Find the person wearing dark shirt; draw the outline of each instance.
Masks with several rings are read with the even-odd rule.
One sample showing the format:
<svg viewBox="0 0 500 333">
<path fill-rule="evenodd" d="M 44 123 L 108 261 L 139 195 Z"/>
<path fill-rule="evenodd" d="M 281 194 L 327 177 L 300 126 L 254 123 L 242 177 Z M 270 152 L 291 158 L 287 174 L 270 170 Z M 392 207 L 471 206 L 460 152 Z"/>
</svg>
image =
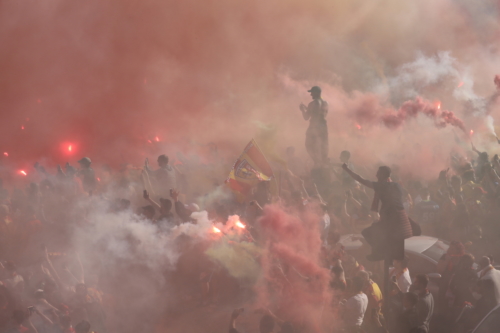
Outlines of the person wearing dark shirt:
<svg viewBox="0 0 500 333">
<path fill-rule="evenodd" d="M 380 212 L 380 220 L 362 231 L 362 235 L 372 248 L 372 254 L 367 256 L 367 260 L 376 261 L 387 259 L 404 260 L 404 239 L 411 237 L 413 234 L 412 226 L 404 208 L 403 202 L 402 189 L 399 184 L 391 181 L 390 177 L 391 173 L 391 169 L 386 166 L 381 166 L 376 173 L 377 181 L 375 182 L 367 180 L 355 173 L 344 163 L 342 168 L 355 180 L 375 191 L 374 198 L 372 204 L 372 211 Z"/>
</svg>

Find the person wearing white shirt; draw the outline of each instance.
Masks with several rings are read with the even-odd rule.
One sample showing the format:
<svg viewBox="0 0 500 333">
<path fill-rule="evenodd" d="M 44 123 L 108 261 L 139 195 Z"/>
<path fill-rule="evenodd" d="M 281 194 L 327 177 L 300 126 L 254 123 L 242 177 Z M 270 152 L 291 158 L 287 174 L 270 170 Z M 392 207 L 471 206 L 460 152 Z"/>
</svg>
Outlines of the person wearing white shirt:
<svg viewBox="0 0 500 333">
<path fill-rule="evenodd" d="M 391 280 L 394 275 L 396 278 L 396 282 L 400 290 L 404 293 L 408 292 L 410 287 L 412 283 L 410 275 L 408 268 L 408 261 L 406 257 L 404 260 L 393 260 L 393 267 L 390 271 L 389 277 Z"/>
<path fill-rule="evenodd" d="M 491 260 L 488 256 L 484 256 L 479 260 L 477 272 L 479 280 L 484 280 L 488 279 L 492 280 L 494 287 L 495 297 L 497 304 L 500 304 L 500 271 L 494 268 L 491 264 Z"/>
<path fill-rule="evenodd" d="M 368 297 L 362 291 L 364 285 L 364 281 L 359 277 L 354 277 L 352 280 L 352 285 L 351 290 L 354 295 L 347 300 L 342 302 L 343 306 L 342 317 L 344 321 L 345 327 L 347 332 L 351 333 L 360 332 L 363 321 L 368 305 Z"/>
</svg>

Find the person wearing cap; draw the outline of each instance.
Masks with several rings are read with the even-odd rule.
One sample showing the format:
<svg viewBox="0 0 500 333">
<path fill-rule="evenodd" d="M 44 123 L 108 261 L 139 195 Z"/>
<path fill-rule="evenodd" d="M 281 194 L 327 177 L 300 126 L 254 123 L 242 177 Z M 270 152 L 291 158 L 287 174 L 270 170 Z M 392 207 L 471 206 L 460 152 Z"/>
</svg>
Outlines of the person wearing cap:
<svg viewBox="0 0 500 333">
<path fill-rule="evenodd" d="M 90 158 L 86 157 L 83 158 L 78 161 L 79 165 L 80 163 L 81 168 L 78 172 L 78 176 L 82 177 L 82 183 L 84 191 L 88 193 L 90 195 L 92 195 L 92 193 L 96 188 L 97 182 L 94 171 L 91 167 L 91 162 Z"/>
<path fill-rule="evenodd" d="M 306 132 L 306 139 L 305 144 L 307 152 L 314 161 L 315 165 L 319 166 L 327 163 L 328 157 L 328 131 L 326 117 L 328 110 L 328 103 L 321 98 L 321 88 L 317 86 L 313 86 L 309 91 L 313 100 L 307 106 L 301 103 L 299 108 L 302 112 L 304 120 L 310 120 L 308 128 Z"/>
<path fill-rule="evenodd" d="M 161 197 L 166 198 L 170 195 L 170 189 L 176 188 L 177 184 L 177 174 L 176 170 L 173 166 L 169 165 L 169 158 L 166 154 L 161 154 L 157 160 L 159 169 L 152 171 L 149 165 L 149 161 L 147 158 L 145 164 L 145 169 L 148 173 L 148 174 L 154 181 L 153 187 L 157 195 Z"/>
</svg>

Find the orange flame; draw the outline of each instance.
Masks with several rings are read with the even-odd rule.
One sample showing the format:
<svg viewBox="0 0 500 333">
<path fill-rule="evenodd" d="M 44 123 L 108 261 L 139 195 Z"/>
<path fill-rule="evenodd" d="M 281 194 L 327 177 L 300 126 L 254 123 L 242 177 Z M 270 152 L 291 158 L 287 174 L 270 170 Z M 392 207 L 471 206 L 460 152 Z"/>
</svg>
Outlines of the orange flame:
<svg viewBox="0 0 500 333">
<path fill-rule="evenodd" d="M 215 233 L 221 233 L 221 230 L 214 226 L 213 225 L 212 231 Z"/>
<path fill-rule="evenodd" d="M 27 176 L 27 174 L 24 170 L 20 170 L 19 173 L 25 176 Z"/>
<path fill-rule="evenodd" d="M 69 151 L 71 152 L 72 150 L 72 145 L 69 145 L 68 150 Z"/>
<path fill-rule="evenodd" d="M 437 104 L 437 108 L 438 110 L 441 109 L 441 102 L 438 102 Z"/>
<path fill-rule="evenodd" d="M 243 229 L 246 228 L 246 224 L 245 226 L 242 222 L 238 221 L 234 224 L 236 224 L 237 227 L 238 225 L 238 227 Z"/>
</svg>

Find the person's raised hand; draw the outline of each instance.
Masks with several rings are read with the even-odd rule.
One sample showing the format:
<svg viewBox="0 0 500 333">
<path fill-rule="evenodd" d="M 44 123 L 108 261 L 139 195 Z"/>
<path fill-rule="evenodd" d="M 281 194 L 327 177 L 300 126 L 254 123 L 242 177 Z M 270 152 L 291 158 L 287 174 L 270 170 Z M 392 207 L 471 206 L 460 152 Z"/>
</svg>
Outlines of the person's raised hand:
<svg viewBox="0 0 500 333">
<path fill-rule="evenodd" d="M 342 164 L 342 169 L 345 170 L 349 170 L 349 168 L 347 164 L 345 163 Z"/>
<path fill-rule="evenodd" d="M 176 202 L 178 201 L 179 191 L 178 191 L 175 189 L 170 189 L 170 195 L 172 199 Z"/>
<path fill-rule="evenodd" d="M 306 112 L 307 110 L 307 108 L 305 104 L 301 103 L 299 106 L 299 107 L 302 112 Z"/>
</svg>

